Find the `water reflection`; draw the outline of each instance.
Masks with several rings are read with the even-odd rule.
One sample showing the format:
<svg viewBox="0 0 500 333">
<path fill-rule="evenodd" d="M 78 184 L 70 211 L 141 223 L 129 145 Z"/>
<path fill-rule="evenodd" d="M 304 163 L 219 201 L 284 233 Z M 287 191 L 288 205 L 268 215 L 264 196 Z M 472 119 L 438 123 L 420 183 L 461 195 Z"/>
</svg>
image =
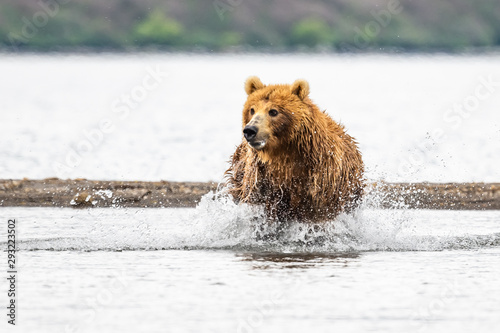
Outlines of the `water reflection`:
<svg viewBox="0 0 500 333">
<path fill-rule="evenodd" d="M 358 252 L 342 253 L 298 253 L 262 252 L 257 253 L 244 253 L 236 254 L 242 261 L 254 263 L 252 269 L 264 270 L 269 269 L 297 269 L 312 268 L 322 264 L 333 264 L 339 267 L 346 267 L 361 256 Z"/>
</svg>

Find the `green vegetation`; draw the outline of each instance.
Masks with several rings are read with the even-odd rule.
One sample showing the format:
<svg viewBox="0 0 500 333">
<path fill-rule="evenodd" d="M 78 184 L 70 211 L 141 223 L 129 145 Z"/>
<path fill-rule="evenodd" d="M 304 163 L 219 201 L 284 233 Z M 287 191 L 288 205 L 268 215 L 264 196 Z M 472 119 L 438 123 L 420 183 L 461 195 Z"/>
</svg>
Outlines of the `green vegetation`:
<svg viewBox="0 0 500 333">
<path fill-rule="evenodd" d="M 184 27 L 174 19 L 168 18 L 161 10 L 154 10 L 147 18 L 139 23 L 134 29 L 133 34 L 137 43 L 141 45 L 150 44 L 173 45 L 179 45 L 181 41 L 181 38 L 184 34 Z"/>
<path fill-rule="evenodd" d="M 316 18 L 307 18 L 300 21 L 293 26 L 291 35 L 290 40 L 291 45 L 304 45 L 309 47 L 313 47 L 319 45 L 332 45 L 335 39 L 335 33 L 333 30 L 324 20 Z"/>
<path fill-rule="evenodd" d="M 232 47 L 262 48 L 267 50 L 322 49 L 357 52 L 368 50 L 434 51 L 459 51 L 469 48 L 500 46 L 500 5 L 498 0 L 482 0 L 475 2 L 468 0 L 398 0 L 370 0 L 364 1 L 338 0 L 313 0 L 306 2 L 302 0 L 183 0 L 89 0 L 82 2 L 67 0 L 10 0 L 0 4 L 0 50 L 72 50 L 77 48 L 126 50 L 146 47 L 174 50 L 206 50 L 223 51 Z"/>
</svg>

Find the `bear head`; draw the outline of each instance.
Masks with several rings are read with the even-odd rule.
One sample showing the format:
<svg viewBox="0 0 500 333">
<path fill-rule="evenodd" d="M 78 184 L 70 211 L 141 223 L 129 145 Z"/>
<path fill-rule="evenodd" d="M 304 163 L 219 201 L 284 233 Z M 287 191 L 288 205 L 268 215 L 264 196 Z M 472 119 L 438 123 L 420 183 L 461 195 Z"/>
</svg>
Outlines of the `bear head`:
<svg viewBox="0 0 500 333">
<path fill-rule="evenodd" d="M 309 92 L 309 85 L 307 81 L 303 80 L 297 80 L 292 84 L 264 85 L 258 77 L 253 76 L 248 78 L 245 83 L 245 90 L 248 95 L 243 111 L 243 134 L 245 139 L 250 147 L 258 152 L 271 152 L 286 149 L 297 135 L 305 122 L 311 119 L 313 110 L 312 103 L 308 96 Z"/>
</svg>

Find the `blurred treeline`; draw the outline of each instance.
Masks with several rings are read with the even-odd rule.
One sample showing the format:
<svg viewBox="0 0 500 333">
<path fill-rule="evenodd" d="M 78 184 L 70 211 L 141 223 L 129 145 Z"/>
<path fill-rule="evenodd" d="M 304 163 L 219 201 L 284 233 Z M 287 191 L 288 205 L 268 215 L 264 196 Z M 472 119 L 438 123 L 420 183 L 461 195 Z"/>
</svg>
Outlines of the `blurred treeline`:
<svg viewBox="0 0 500 333">
<path fill-rule="evenodd" d="M 259 48 L 271 50 L 319 49 L 341 51 L 385 50 L 422 51 L 459 51 L 470 48 L 500 47 L 500 0 L 366 0 L 362 1 L 342 0 L 109 0 L 3 0 L 0 4 L 0 49 L 11 50 L 115 49 L 122 50 L 144 48 L 155 48 L 177 50 L 212 50 L 221 51 L 233 48 Z"/>
</svg>

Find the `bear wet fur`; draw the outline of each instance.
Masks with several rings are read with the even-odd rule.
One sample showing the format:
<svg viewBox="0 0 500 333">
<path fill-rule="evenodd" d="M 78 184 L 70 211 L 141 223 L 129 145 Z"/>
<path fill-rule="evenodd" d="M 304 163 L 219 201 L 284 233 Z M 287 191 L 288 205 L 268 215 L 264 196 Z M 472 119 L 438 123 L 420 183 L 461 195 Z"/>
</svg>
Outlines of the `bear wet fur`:
<svg viewBox="0 0 500 333">
<path fill-rule="evenodd" d="M 237 148 L 231 159 L 231 164 L 225 175 L 229 192 L 237 202 L 264 206 L 266 215 L 270 220 L 281 221 L 321 222 L 333 219 L 341 212 L 349 212 L 357 206 L 363 194 L 364 181 L 363 177 L 364 165 L 355 140 L 345 132 L 344 127 L 334 121 L 314 104 L 309 97 L 309 84 L 304 80 L 298 80 L 291 84 L 265 85 L 256 77 L 249 77 L 244 85 L 248 96 L 243 111 L 243 141 Z"/>
</svg>

